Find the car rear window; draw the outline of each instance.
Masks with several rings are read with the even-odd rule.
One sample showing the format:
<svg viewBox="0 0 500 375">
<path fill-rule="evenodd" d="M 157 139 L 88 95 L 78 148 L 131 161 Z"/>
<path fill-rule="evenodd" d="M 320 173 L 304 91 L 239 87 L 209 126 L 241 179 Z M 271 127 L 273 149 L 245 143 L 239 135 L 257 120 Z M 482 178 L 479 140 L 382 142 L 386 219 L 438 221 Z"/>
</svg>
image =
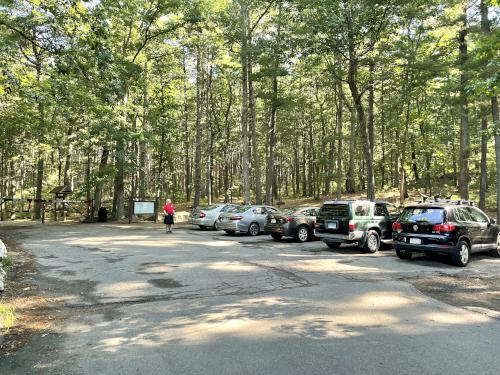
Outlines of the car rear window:
<svg viewBox="0 0 500 375">
<path fill-rule="evenodd" d="M 285 208 L 278 210 L 278 212 L 276 213 L 287 215 L 297 214 L 301 209 L 296 207 L 291 207 L 289 208 Z"/>
<path fill-rule="evenodd" d="M 403 212 L 400 217 L 400 222 L 426 222 L 434 224 L 438 223 L 442 223 L 444 219 L 444 208 L 424 207 L 426 208 L 418 207 L 408 207 L 410 208 L 405 208 Z"/>
<path fill-rule="evenodd" d="M 240 207 L 235 207 L 235 208 L 229 211 L 230 212 L 238 213 L 242 213 L 245 212 L 251 208 L 251 206 L 238 206 Z"/>
<path fill-rule="evenodd" d="M 349 216 L 349 204 L 325 204 L 321 209 L 322 212 L 330 217 L 339 218 L 348 218 Z"/>
<path fill-rule="evenodd" d="M 228 205 L 224 207 L 223 207 L 221 211 L 225 213 L 226 212 L 230 212 L 234 210 L 236 208 L 240 206 L 234 205 Z"/>
</svg>

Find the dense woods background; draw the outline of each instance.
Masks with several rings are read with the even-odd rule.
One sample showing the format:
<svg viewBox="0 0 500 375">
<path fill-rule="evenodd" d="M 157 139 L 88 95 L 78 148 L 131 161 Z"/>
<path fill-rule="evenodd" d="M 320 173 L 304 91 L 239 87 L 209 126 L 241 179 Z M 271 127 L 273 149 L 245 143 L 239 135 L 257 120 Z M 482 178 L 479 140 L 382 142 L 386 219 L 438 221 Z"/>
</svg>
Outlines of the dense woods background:
<svg viewBox="0 0 500 375">
<path fill-rule="evenodd" d="M 0 197 L 50 199 L 49 190 L 60 185 L 72 186 L 75 198 L 95 202 L 95 208 L 110 199 L 115 218 L 123 218 L 127 197 L 160 198 L 194 202 L 228 199 L 272 203 L 291 196 L 338 197 L 360 191 L 372 200 L 379 192 L 397 190 L 403 203 L 408 191 L 458 193 L 461 197 L 478 199 L 480 206 L 500 211 L 496 198 L 500 188 L 500 141 L 497 97 L 500 67 L 499 5 L 497 1 L 407 0 L 239 0 L 91 0 L 0 0 Z M 34 216 L 40 215 L 39 203 Z"/>
</svg>

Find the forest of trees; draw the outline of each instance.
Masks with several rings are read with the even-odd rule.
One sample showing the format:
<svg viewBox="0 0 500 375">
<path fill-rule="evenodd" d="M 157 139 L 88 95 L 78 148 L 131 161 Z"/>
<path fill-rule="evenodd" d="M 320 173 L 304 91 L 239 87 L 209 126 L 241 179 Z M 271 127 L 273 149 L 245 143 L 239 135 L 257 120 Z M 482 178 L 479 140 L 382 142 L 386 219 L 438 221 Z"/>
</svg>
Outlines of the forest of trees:
<svg viewBox="0 0 500 375">
<path fill-rule="evenodd" d="M 111 200 L 114 218 L 124 218 L 127 197 L 164 198 L 195 203 L 228 199 L 228 193 L 239 201 L 271 204 L 286 197 L 341 197 L 347 193 L 360 193 L 373 200 L 382 191 L 399 191 L 401 204 L 409 192 L 456 193 L 464 199 L 474 199 L 500 216 L 500 141 L 497 94 L 500 75 L 500 5 L 497 0 L 41 0 L 0 0 L 0 197 L 51 199 L 49 192 L 56 186 L 71 185 L 75 198 L 94 202 L 94 207 Z M 40 217 L 41 204 L 37 200 L 34 217 Z"/>
</svg>

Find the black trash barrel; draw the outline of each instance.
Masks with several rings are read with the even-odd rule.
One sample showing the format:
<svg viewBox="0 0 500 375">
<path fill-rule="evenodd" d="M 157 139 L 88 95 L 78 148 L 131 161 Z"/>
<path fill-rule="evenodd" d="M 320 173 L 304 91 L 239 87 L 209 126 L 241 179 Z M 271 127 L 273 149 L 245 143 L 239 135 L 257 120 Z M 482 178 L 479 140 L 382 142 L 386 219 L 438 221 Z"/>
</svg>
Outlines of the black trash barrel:
<svg viewBox="0 0 500 375">
<path fill-rule="evenodd" d="M 105 207 L 100 207 L 98 211 L 98 222 L 105 222 L 107 221 L 108 211 Z"/>
</svg>

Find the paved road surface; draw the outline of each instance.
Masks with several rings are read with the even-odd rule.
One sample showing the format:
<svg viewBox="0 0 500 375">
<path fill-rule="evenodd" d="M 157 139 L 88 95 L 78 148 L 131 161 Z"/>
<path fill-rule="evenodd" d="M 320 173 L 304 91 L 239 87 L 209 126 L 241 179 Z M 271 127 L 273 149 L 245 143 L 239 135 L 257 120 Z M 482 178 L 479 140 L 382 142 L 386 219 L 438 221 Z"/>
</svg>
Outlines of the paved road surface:
<svg viewBox="0 0 500 375">
<path fill-rule="evenodd" d="M 500 261 L 486 256 L 474 258 L 468 270 L 456 268 L 442 262 L 429 260 L 400 261 L 391 249 L 372 256 L 350 247 L 331 252 L 320 241 L 301 245 L 289 241 L 273 242 L 267 235 L 254 238 L 182 228 L 167 236 L 158 225 L 56 225 L 20 227 L 21 245 L 37 256 L 39 271 L 36 282 L 59 297 L 61 308 L 68 316 L 54 334 L 33 337 L 32 342 L 12 357 L 0 359 L 0 374 L 204 374 L 263 374 L 267 375 L 322 374 L 498 374 L 500 367 L 500 320 L 489 310 L 477 312 L 449 305 L 427 296 L 405 281 L 416 277 L 430 278 L 467 272 L 496 275 L 500 272 Z"/>
</svg>

